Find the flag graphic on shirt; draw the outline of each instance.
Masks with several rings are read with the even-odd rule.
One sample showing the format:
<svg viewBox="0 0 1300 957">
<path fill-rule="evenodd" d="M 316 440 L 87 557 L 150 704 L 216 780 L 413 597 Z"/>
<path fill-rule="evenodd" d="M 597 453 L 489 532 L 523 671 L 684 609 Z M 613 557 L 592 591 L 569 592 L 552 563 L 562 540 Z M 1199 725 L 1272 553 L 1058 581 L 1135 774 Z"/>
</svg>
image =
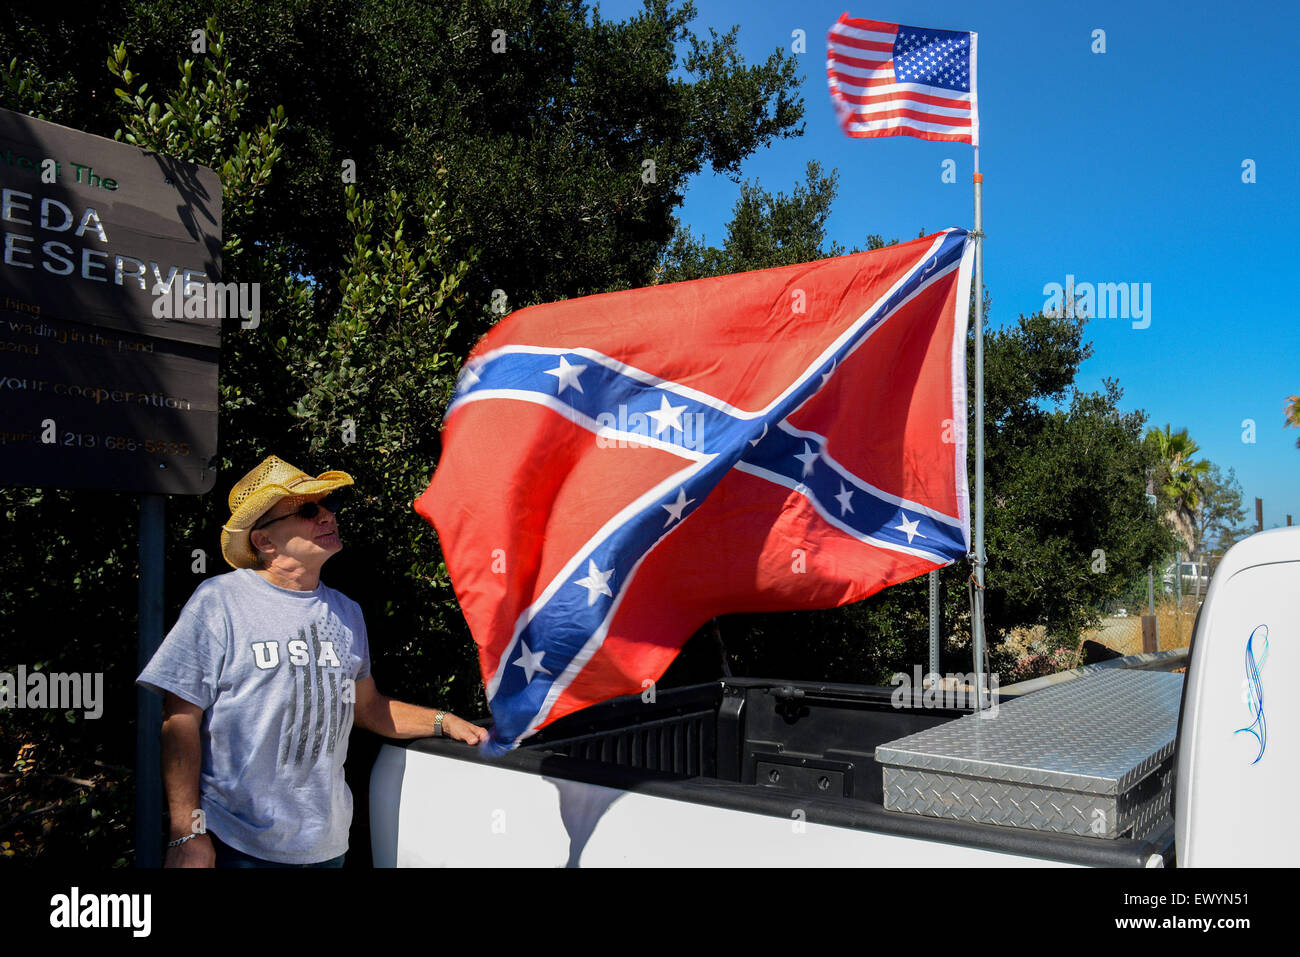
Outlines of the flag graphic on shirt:
<svg viewBox="0 0 1300 957">
<path fill-rule="evenodd" d="M 475 638 L 494 724 L 487 750 L 507 749 L 553 720 L 597 701 L 643 690 L 662 674 L 688 637 L 716 614 L 824 608 L 846 604 L 966 556 L 969 536 L 965 459 L 965 352 L 972 246 L 964 230 L 953 229 L 906 244 L 805 264 L 600 295 L 523 309 L 499 323 L 472 351 L 446 414 L 442 461 L 415 509 L 436 526 L 455 592 Z"/>
<path fill-rule="evenodd" d="M 979 130 L 976 85 L 976 33 L 913 27 L 873 20 L 850 18 L 845 14 L 829 30 L 827 69 L 830 92 L 844 132 L 851 137 L 912 136 L 930 140 L 965 142 L 977 146 Z"/>
<path fill-rule="evenodd" d="M 348 733 L 352 702 L 344 693 L 344 680 L 337 651 L 345 642 L 336 622 L 327 618 L 311 624 L 309 629 L 299 628 L 295 641 L 284 640 L 286 650 L 282 660 L 279 642 L 259 642 L 253 653 L 259 658 L 259 666 L 276 670 L 281 679 L 292 683 L 279 750 L 279 766 L 311 767 L 316 764 L 323 752 L 332 759 L 339 737 Z"/>
</svg>

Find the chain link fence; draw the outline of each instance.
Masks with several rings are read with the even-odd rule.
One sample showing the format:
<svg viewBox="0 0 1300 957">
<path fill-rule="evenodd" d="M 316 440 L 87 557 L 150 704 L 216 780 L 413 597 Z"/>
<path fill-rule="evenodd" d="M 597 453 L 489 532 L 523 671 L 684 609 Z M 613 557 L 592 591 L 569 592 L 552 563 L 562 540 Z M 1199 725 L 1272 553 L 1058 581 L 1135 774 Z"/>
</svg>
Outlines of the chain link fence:
<svg viewBox="0 0 1300 957">
<path fill-rule="evenodd" d="M 1117 657 L 1187 648 L 1190 644 L 1198 611 L 1204 601 L 1217 561 L 1186 569 L 1181 583 L 1174 576 L 1175 563 L 1170 562 L 1163 568 L 1153 569 L 1152 598 L 1148 600 L 1145 583 L 1125 600 L 1112 601 L 1098 611 L 1100 621 L 1068 649 L 1051 640 L 1042 627 L 1016 629 L 1008 638 L 1003 651 L 1013 663 L 1003 678 L 1003 684 L 1035 678 Z M 1180 583 L 1184 593 L 1178 594 Z"/>
<path fill-rule="evenodd" d="M 1149 615 L 1150 607 L 1144 603 L 1137 609 L 1114 603 L 1106 609 L 1098 626 L 1084 635 L 1084 643 L 1090 641 L 1122 656 L 1183 648 L 1189 646 L 1197 612 L 1204 599 L 1203 592 L 1199 599 L 1194 593 L 1179 598 L 1175 595 L 1156 595 L 1154 615 Z M 1144 626 L 1144 619 L 1150 619 L 1150 623 Z"/>
</svg>

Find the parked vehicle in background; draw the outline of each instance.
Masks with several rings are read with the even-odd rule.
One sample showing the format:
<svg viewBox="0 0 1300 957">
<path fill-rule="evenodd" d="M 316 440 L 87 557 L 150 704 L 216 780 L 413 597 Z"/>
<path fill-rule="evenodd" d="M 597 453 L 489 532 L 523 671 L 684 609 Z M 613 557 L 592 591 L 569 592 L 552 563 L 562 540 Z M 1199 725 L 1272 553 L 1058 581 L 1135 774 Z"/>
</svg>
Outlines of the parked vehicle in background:
<svg viewBox="0 0 1300 957">
<path fill-rule="evenodd" d="M 1211 574 L 1209 565 L 1205 563 L 1189 562 L 1182 562 L 1179 567 L 1181 568 L 1181 591 L 1184 596 L 1198 594 L 1205 595 L 1208 590 Z M 1162 574 L 1163 588 L 1165 594 L 1175 594 L 1177 590 L 1175 570 L 1175 563 L 1170 563 L 1164 570 Z"/>
</svg>

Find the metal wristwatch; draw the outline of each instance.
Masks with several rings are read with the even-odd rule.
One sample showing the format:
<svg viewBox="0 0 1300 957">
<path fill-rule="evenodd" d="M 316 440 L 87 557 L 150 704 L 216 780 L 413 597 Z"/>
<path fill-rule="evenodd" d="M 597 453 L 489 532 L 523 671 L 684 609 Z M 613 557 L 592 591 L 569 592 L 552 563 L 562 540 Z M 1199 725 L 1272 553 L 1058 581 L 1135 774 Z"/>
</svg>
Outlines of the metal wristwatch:
<svg viewBox="0 0 1300 957">
<path fill-rule="evenodd" d="M 434 736 L 440 737 L 445 735 L 443 728 L 443 722 L 446 712 L 439 710 L 436 715 L 434 723 Z"/>
</svg>

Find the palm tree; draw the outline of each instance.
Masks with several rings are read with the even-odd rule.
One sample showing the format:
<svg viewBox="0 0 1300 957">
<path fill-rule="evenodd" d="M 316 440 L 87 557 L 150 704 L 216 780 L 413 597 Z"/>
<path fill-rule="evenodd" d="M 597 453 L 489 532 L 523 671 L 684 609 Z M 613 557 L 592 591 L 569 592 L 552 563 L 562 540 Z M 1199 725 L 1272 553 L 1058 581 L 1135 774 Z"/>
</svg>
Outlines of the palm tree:
<svg viewBox="0 0 1300 957">
<path fill-rule="evenodd" d="M 1187 554 L 1194 555 L 1198 550 L 1196 515 L 1200 505 L 1202 482 L 1209 472 L 1210 464 L 1207 460 L 1193 460 L 1200 447 L 1190 438 L 1185 428 L 1174 434 L 1168 424 L 1163 431 L 1153 427 L 1146 438 L 1154 445 L 1157 458 L 1156 477 L 1161 493 L 1162 502 L 1167 509 L 1164 517 L 1173 532 L 1186 546 Z"/>
<path fill-rule="evenodd" d="M 1300 428 L 1300 395 L 1293 395 L 1288 397 L 1287 403 L 1284 408 L 1285 422 L 1285 427 L 1293 427 Z M 1297 440 L 1297 448 L 1300 448 L 1300 437 Z"/>
</svg>

